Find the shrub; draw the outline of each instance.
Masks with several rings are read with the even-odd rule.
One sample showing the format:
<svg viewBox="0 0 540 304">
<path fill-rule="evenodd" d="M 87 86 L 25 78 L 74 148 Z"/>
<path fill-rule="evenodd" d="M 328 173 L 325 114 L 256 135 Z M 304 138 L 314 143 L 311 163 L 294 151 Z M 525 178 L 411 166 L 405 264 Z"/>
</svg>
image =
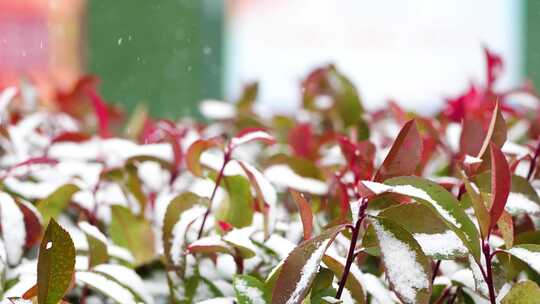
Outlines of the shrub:
<svg viewBox="0 0 540 304">
<path fill-rule="evenodd" d="M 355 86 L 332 65 L 313 70 L 302 83 L 301 109 L 293 116 L 260 116 L 256 109 L 257 84 L 249 84 L 235 103 L 207 100 L 200 104 L 202 114 L 212 123 L 201 123 L 186 119 L 177 122 L 151 119 L 143 107 L 136 108 L 122 131 L 118 110 L 105 104 L 97 92 L 95 78 L 84 77 L 72 91 L 55 94 L 54 109 L 43 109 L 29 85 L 5 89 L 0 95 L 1 118 L 0 275 L 4 303 L 37 299 L 38 303 L 77 302 L 158 303 L 394 303 L 538 303 L 540 262 L 540 199 L 538 195 L 539 114 L 538 97 L 529 85 L 502 92 L 494 87 L 502 68 L 501 58 L 487 50 L 487 83 L 471 86 L 464 94 L 449 100 L 441 112 L 431 117 L 408 112 L 395 103 L 374 113 L 364 109 Z"/>
</svg>

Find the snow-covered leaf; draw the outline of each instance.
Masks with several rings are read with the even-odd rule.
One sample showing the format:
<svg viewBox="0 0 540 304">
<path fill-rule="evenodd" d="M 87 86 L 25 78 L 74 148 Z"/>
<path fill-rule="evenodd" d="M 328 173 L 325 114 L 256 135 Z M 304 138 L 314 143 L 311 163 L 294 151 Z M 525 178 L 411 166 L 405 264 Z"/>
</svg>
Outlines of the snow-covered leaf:
<svg viewBox="0 0 540 304">
<path fill-rule="evenodd" d="M 51 194 L 42 200 L 38 202 L 36 206 L 42 215 L 44 223 L 48 223 L 49 219 L 53 218 L 57 218 L 60 213 L 64 210 L 69 203 L 72 197 L 76 192 L 80 190 L 78 186 L 74 184 L 67 184 L 62 186 L 56 190 Z"/>
<path fill-rule="evenodd" d="M 197 140 L 191 144 L 186 153 L 186 163 L 187 167 L 190 171 L 192 173 L 196 176 L 202 176 L 202 169 L 200 161 L 201 154 L 206 150 L 211 148 L 218 147 L 221 143 L 221 139 L 217 138 L 213 138 L 209 139 L 201 139 Z"/>
<path fill-rule="evenodd" d="M 376 194 L 390 192 L 408 196 L 417 200 L 428 207 L 438 216 L 442 219 L 449 229 L 453 231 L 458 236 L 473 255 L 478 259 L 480 255 L 479 233 L 474 224 L 459 205 L 459 203 L 453 195 L 437 184 L 422 178 L 416 177 L 398 177 L 385 181 L 386 185 L 367 181 L 363 181 L 362 184 L 368 188 Z"/>
<path fill-rule="evenodd" d="M 395 222 L 384 218 L 370 217 L 370 221 L 374 228 L 381 252 L 386 274 L 390 282 L 393 289 L 404 303 L 428 303 L 431 292 L 431 269 L 429 260 L 422 251 L 420 246 L 413 236 Z"/>
<path fill-rule="evenodd" d="M 238 303 L 239 304 L 264 304 L 269 303 L 269 294 L 266 290 L 264 284 L 255 278 L 247 275 L 236 275 L 233 280 L 233 285 Z"/>
<path fill-rule="evenodd" d="M 362 287 L 361 280 L 362 274 L 360 270 L 354 262 L 351 266 L 349 274 L 346 281 L 345 286 L 357 304 L 361 304 L 365 303 L 365 295 Z M 346 259 L 340 257 L 327 254 L 323 257 L 324 264 L 332 270 L 337 278 L 341 278 L 345 267 Z"/>
<path fill-rule="evenodd" d="M 507 250 L 505 251 L 518 258 L 529 265 L 535 271 L 540 274 L 540 245 L 534 244 L 521 244 Z"/>
<path fill-rule="evenodd" d="M 11 266 L 18 264 L 23 254 L 26 241 L 26 230 L 24 218 L 24 214 L 11 196 L 4 192 L 0 192 L 0 223 L 2 230 L 2 236 L 3 240 L 6 245 L 7 261 Z"/>
<path fill-rule="evenodd" d="M 267 132 L 266 130 L 258 128 L 248 128 L 243 130 L 242 130 L 234 136 L 231 140 L 229 144 L 229 150 L 233 150 L 239 146 L 245 144 L 249 142 L 255 141 L 262 142 L 269 145 L 273 144 L 276 142 L 274 137 Z"/>
<path fill-rule="evenodd" d="M 273 289 L 272 304 L 297 304 L 301 303 L 309 291 L 310 286 L 318 271 L 319 265 L 327 248 L 332 242 L 336 235 L 342 231 L 343 226 L 336 226 L 326 230 L 320 235 L 303 242 L 291 252 L 282 265 L 276 282 Z"/>
<path fill-rule="evenodd" d="M 264 171 L 264 175 L 273 183 L 279 186 L 284 187 L 290 188 L 296 190 L 300 192 L 304 192 L 313 194 L 318 195 L 325 195 L 328 191 L 328 185 L 323 181 L 314 178 L 301 176 L 291 169 L 289 166 L 280 164 L 279 165 L 275 165 L 268 168 Z"/>
<path fill-rule="evenodd" d="M 114 280 L 124 287 L 130 290 L 130 292 L 134 294 L 137 299 L 137 302 L 141 301 L 147 304 L 151 304 L 154 303 L 153 299 L 139 275 L 135 271 L 131 269 L 121 265 L 111 264 L 101 264 L 96 266 L 93 270 L 95 272 L 106 276 Z"/>
<path fill-rule="evenodd" d="M 99 264 L 106 263 L 108 260 L 109 254 L 108 256 L 107 240 L 106 236 L 95 226 L 92 225 L 87 222 L 80 222 L 78 226 L 85 233 L 88 245 L 89 268 Z"/>
<path fill-rule="evenodd" d="M 129 290 L 113 280 L 108 278 L 102 274 L 94 272 L 88 271 L 78 271 L 75 275 L 75 280 L 77 285 L 82 286 L 87 286 L 96 291 L 106 296 L 111 299 L 120 304 L 132 304 L 137 303 L 133 294 Z"/>
</svg>

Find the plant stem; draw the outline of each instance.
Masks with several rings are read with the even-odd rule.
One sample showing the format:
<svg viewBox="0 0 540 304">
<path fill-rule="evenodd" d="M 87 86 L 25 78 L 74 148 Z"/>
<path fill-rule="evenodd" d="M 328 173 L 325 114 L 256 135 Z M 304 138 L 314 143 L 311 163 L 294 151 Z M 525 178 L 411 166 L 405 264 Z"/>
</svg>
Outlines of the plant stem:
<svg viewBox="0 0 540 304">
<path fill-rule="evenodd" d="M 434 267 L 431 281 L 432 284 L 432 286 L 434 281 L 437 276 L 438 270 L 439 272 L 440 265 L 442 260 L 437 260 Z"/>
<path fill-rule="evenodd" d="M 202 236 L 204 228 L 207 218 L 210 213 L 212 208 L 212 204 L 218 188 L 224 175 L 224 170 L 229 161 L 230 161 L 231 157 L 229 150 L 227 150 L 226 152 L 225 150 L 223 164 L 218 174 L 213 191 L 211 195 L 209 205 L 204 215 L 202 223 L 199 230 L 197 239 L 200 239 Z"/>
<path fill-rule="evenodd" d="M 236 268 L 236 273 L 240 275 L 243 274 L 244 270 L 244 261 L 238 249 L 235 249 L 234 262 L 235 260 Z"/>
<path fill-rule="evenodd" d="M 339 282 L 339 286 L 336 295 L 335 299 L 340 299 L 348 276 L 355 256 L 355 250 L 358 237 L 362 222 L 365 216 L 365 211 L 367 207 L 367 199 L 363 198 L 358 213 L 358 219 L 355 225 L 353 230 L 349 249 L 346 262 L 342 276 Z"/>
<path fill-rule="evenodd" d="M 538 142 L 533 159 L 532 159 L 530 164 L 529 169 L 527 176 L 527 180 L 530 180 L 535 170 L 537 159 L 540 153 L 540 140 L 539 138 Z"/>
<path fill-rule="evenodd" d="M 492 263 L 492 256 L 490 252 L 489 242 L 483 242 L 483 253 L 485 258 L 486 266 L 486 283 L 488 286 L 490 303 L 492 304 L 496 304 L 496 299 L 493 281 L 492 266 L 491 261 Z"/>
</svg>

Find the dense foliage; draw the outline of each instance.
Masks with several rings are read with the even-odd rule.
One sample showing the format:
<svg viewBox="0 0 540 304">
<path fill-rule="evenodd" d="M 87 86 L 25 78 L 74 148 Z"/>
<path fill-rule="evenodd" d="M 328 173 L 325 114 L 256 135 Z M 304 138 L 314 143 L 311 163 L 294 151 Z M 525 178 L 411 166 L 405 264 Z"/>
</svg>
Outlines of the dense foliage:
<svg viewBox="0 0 540 304">
<path fill-rule="evenodd" d="M 97 80 L 86 76 L 70 92 L 58 92 L 52 100 L 43 100 L 27 82 L 0 92 L 0 288 L 5 303 L 55 303 L 62 301 L 77 303 L 250 303 L 538 303 L 540 296 L 540 171 L 538 167 L 540 124 L 540 99 L 529 85 L 505 91 L 497 90 L 496 82 L 503 67 L 500 57 L 486 50 L 487 83 L 471 85 L 465 93 L 449 100 L 441 112 L 431 117 L 410 113 L 391 101 L 387 108 L 374 112 L 365 111 L 355 86 L 332 65 L 316 69 L 303 80 L 301 107 L 293 116 L 275 115 L 271 117 L 259 115 L 256 106 L 257 84 L 249 84 L 235 103 L 207 100 L 199 105 L 209 124 L 186 119 L 177 122 L 151 119 L 140 106 L 122 127 L 121 112 L 103 102 L 96 89 Z"/>
</svg>

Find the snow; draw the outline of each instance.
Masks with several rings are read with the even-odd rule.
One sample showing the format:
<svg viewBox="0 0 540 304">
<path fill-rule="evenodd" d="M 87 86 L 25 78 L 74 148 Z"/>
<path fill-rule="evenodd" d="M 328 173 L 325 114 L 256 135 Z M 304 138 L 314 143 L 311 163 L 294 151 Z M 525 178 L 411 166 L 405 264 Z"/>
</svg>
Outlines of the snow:
<svg viewBox="0 0 540 304">
<path fill-rule="evenodd" d="M 530 154 L 530 150 L 526 147 L 507 140 L 504 144 L 501 150 L 506 154 L 516 155 L 519 159 Z"/>
<path fill-rule="evenodd" d="M 471 269 L 476 289 L 476 290 L 484 295 L 488 295 L 489 292 L 487 283 L 484 278 L 482 272 L 482 271 L 472 255 L 469 255 L 468 259 L 469 261 L 469 265 Z M 480 258 L 483 270 L 484 269 L 486 269 L 485 258 L 483 254 L 484 253 L 482 253 Z"/>
<path fill-rule="evenodd" d="M 249 237 L 253 232 L 253 227 L 249 226 L 251 227 L 247 227 L 239 229 L 234 229 L 227 233 L 223 238 L 223 240 L 235 246 L 241 247 L 246 249 L 254 253 L 257 253 L 257 248 L 254 244 Z"/>
<path fill-rule="evenodd" d="M 369 293 L 380 303 L 393 303 L 392 296 L 390 291 L 383 283 L 379 278 L 372 274 L 368 273 L 363 273 L 361 277 L 361 283 L 363 288 Z"/>
<path fill-rule="evenodd" d="M 448 230 L 443 233 L 430 234 L 420 233 L 416 233 L 413 235 L 416 240 L 422 248 L 423 252 L 427 255 L 433 256 L 440 255 L 446 256 L 459 255 L 465 255 L 468 251 L 459 237 L 451 230 Z"/>
<path fill-rule="evenodd" d="M 94 271 L 100 273 L 107 275 L 116 279 L 124 286 L 128 288 L 135 293 L 148 304 L 154 303 L 154 302 L 151 296 L 148 292 L 142 280 L 135 271 L 131 269 L 124 266 L 112 264 L 101 264 L 94 267 Z"/>
<path fill-rule="evenodd" d="M 51 241 L 48 241 L 45 248 L 47 250 L 51 249 L 53 244 Z"/>
<path fill-rule="evenodd" d="M 109 256 L 126 262 L 130 264 L 134 264 L 135 263 L 135 259 L 133 255 L 132 255 L 130 251 L 122 247 L 115 245 L 109 242 L 107 247 Z"/>
<path fill-rule="evenodd" d="M 222 241 L 220 237 L 216 235 L 205 237 L 204 237 L 191 243 L 189 246 L 190 248 L 193 247 L 215 247 L 213 246 L 229 248 L 229 246 L 226 242 Z"/>
<path fill-rule="evenodd" d="M 199 304 L 233 304 L 235 303 L 234 298 L 230 297 L 218 297 L 220 298 L 215 298 L 202 301 L 199 302 Z"/>
<path fill-rule="evenodd" d="M 234 118 L 236 114 L 236 110 L 233 104 L 222 101 L 209 99 L 208 100 L 204 100 L 200 102 L 199 109 L 203 116 L 209 119 L 220 120 L 225 120 Z"/>
<path fill-rule="evenodd" d="M 181 258 L 184 253 L 184 243 L 185 239 L 186 231 L 189 225 L 198 218 L 204 215 L 206 208 L 199 206 L 195 206 L 187 210 L 182 213 L 178 222 L 174 226 L 172 230 L 171 244 L 171 248 L 170 255 L 175 266 L 181 264 Z"/>
<path fill-rule="evenodd" d="M 336 299 L 335 297 L 329 296 L 325 296 L 321 298 L 323 300 L 328 303 L 333 304 L 343 303 L 342 300 Z"/>
<path fill-rule="evenodd" d="M 15 97 L 18 91 L 16 87 L 12 86 L 6 88 L 0 92 L 0 113 L 5 113 L 7 112 L 7 108 L 12 99 Z"/>
<path fill-rule="evenodd" d="M 482 159 L 480 158 L 468 155 L 465 155 L 464 162 L 464 164 L 469 165 L 478 164 L 482 162 Z"/>
<path fill-rule="evenodd" d="M 100 241 L 105 244 L 107 244 L 107 239 L 105 235 L 96 227 L 92 225 L 87 222 L 80 222 L 79 224 L 79 228 L 85 233 L 90 236 Z"/>
<path fill-rule="evenodd" d="M 423 200 L 431 204 L 442 217 L 447 221 L 451 223 L 456 227 L 461 228 L 461 224 L 445 209 L 426 192 L 423 190 L 410 185 L 402 185 L 390 186 L 379 183 L 368 181 L 361 181 L 365 186 L 377 194 L 385 192 L 391 192 L 400 194 Z"/>
<path fill-rule="evenodd" d="M 291 294 L 289 299 L 287 300 L 286 304 L 293 304 L 298 302 L 299 298 L 311 282 L 312 279 L 316 274 L 318 272 L 319 264 L 323 256 L 330 241 L 331 240 L 327 239 L 318 244 L 317 243 L 317 248 L 307 260 L 300 272 L 300 279 L 297 283 L 294 290 Z"/>
<path fill-rule="evenodd" d="M 275 140 L 273 136 L 268 133 L 264 131 L 259 130 L 257 131 L 249 132 L 242 135 L 238 137 L 233 137 L 230 142 L 230 146 L 233 150 L 236 147 L 251 141 L 256 140 L 260 140 L 273 141 Z"/>
<path fill-rule="evenodd" d="M 529 215 L 536 214 L 540 213 L 540 205 L 523 194 L 522 193 L 510 192 L 505 206 L 505 210 L 509 212 L 512 215 L 516 215 L 524 213 Z"/>
<path fill-rule="evenodd" d="M 325 195 L 328 191 L 328 185 L 324 182 L 320 180 L 301 176 L 296 173 L 289 167 L 285 165 L 275 165 L 268 168 L 264 171 L 264 175 L 268 178 L 269 181 L 279 186 L 284 187 L 288 187 L 292 188 L 301 192 L 305 192 L 318 195 Z"/>
<path fill-rule="evenodd" d="M 2 232 L 3 239 L 6 245 L 6 249 L 8 264 L 15 265 L 19 262 L 23 254 L 23 251 L 26 240 L 26 231 L 23 212 L 19 208 L 13 198 L 8 194 L 4 192 L 0 192 L 0 222 L 3 233 Z"/>
<path fill-rule="evenodd" d="M 392 283 L 395 289 L 401 296 L 406 303 L 416 303 L 416 290 L 430 287 L 427 275 L 423 271 L 422 265 L 416 261 L 416 252 L 405 243 L 399 240 L 391 233 L 384 229 L 384 227 L 376 221 L 372 221 L 375 229 L 380 246 L 381 252 L 384 258 L 384 263 L 388 277 Z"/>
<path fill-rule="evenodd" d="M 234 283 L 235 285 L 235 289 L 242 295 L 248 298 L 249 299 L 249 303 L 254 304 L 265 304 L 266 302 L 263 295 L 262 291 L 257 288 L 249 286 L 247 282 L 245 280 L 241 279 L 237 279 Z"/>
<path fill-rule="evenodd" d="M 527 264 L 537 272 L 540 273 L 540 252 L 535 252 L 519 247 L 516 247 L 509 249 L 508 252 L 527 263 Z"/>
<path fill-rule="evenodd" d="M 109 297 L 115 301 L 120 304 L 135 304 L 136 302 L 134 297 L 132 293 L 127 289 L 122 286 L 116 282 L 103 276 L 103 275 L 92 272 L 86 271 L 78 271 L 75 275 L 76 283 L 80 286 L 87 285 L 95 289 Z"/>
</svg>

